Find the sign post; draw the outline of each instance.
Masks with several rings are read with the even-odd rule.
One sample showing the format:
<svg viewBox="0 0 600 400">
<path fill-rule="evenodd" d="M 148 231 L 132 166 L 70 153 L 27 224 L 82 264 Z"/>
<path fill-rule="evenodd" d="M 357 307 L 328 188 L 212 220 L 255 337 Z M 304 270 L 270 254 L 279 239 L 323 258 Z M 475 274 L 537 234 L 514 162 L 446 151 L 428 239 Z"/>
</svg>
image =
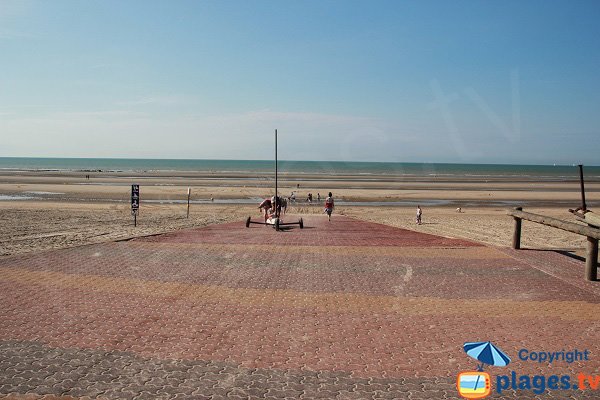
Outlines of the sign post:
<svg viewBox="0 0 600 400">
<path fill-rule="evenodd" d="M 187 218 L 189 218 L 190 204 L 191 189 L 192 188 L 188 187 L 187 198 Z"/>
<path fill-rule="evenodd" d="M 133 184 L 131 190 L 131 210 L 132 214 L 134 217 L 134 227 L 137 227 L 137 216 L 139 212 L 139 203 L 140 199 L 139 194 L 139 185 L 137 184 Z"/>
</svg>

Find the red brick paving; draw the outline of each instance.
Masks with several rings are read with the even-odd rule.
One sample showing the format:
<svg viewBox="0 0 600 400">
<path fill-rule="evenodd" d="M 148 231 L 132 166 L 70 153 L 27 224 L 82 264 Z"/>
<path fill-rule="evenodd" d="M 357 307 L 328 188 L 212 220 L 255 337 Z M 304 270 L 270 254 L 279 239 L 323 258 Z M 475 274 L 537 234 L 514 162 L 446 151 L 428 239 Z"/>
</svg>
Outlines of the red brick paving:
<svg viewBox="0 0 600 400">
<path fill-rule="evenodd" d="M 204 228 L 201 237 L 193 231 L 182 232 L 147 238 L 143 241 L 166 243 L 204 243 L 255 244 L 309 246 L 374 246 L 379 247 L 390 246 L 470 247 L 482 245 L 466 240 L 445 238 L 392 227 L 376 223 L 360 221 L 340 216 L 334 217 L 332 223 L 323 220 L 323 218 L 302 216 L 305 221 L 304 229 L 291 229 L 280 232 L 273 232 L 271 227 L 251 224 L 249 228 L 243 229 L 245 222 L 236 222 L 211 226 Z M 284 222 L 298 222 L 300 217 L 289 215 L 284 218 Z"/>
<path fill-rule="evenodd" d="M 245 228 L 243 222 L 215 226 L 140 239 L 0 258 L 0 395 L 19 394 L 109 398 L 213 398 L 225 397 L 358 398 L 457 398 L 453 382 L 459 371 L 472 369 L 476 363 L 462 352 L 463 342 L 491 340 L 514 359 L 509 369 L 491 368 L 492 374 L 513 370 L 523 374 L 575 374 L 580 371 L 593 372 L 600 370 L 600 295 L 597 284 L 582 282 L 583 264 L 548 252 L 539 255 L 486 247 L 469 241 L 444 238 L 336 216 L 330 224 L 324 216 L 304 217 L 306 229 L 295 228 L 281 233 L 260 225 Z M 580 363 L 547 365 L 517 360 L 519 348 L 543 351 L 590 349 L 592 360 Z M 532 392 L 507 393 L 509 398 L 529 398 Z M 575 392 L 575 398 L 593 398 L 593 393 Z"/>
</svg>

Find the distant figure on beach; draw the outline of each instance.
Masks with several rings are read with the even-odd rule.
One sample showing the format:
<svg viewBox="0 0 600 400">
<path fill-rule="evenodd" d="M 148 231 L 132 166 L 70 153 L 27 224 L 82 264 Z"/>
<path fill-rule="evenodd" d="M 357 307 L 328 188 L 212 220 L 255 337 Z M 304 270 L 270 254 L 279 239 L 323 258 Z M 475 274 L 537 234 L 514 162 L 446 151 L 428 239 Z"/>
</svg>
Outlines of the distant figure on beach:
<svg viewBox="0 0 600 400">
<path fill-rule="evenodd" d="M 312 202 L 312 193 L 308 193 L 307 197 L 307 201 L 310 205 Z"/>
<path fill-rule="evenodd" d="M 422 210 L 419 205 L 417 205 L 416 220 L 416 224 L 421 225 L 422 223 Z"/>
<path fill-rule="evenodd" d="M 325 208 L 324 212 L 327 213 L 328 217 L 328 220 L 331 221 L 331 215 L 334 208 L 334 200 L 332 194 L 332 192 L 330 192 L 329 191 L 328 196 L 325 201 Z"/>
<path fill-rule="evenodd" d="M 270 211 L 273 205 L 271 200 L 272 199 L 268 198 L 262 201 L 258 207 L 261 213 L 264 213 L 264 218 L 266 224 L 268 218 L 269 218 Z"/>
<path fill-rule="evenodd" d="M 319 192 L 317 196 L 317 200 L 320 204 L 321 200 L 321 197 Z"/>
<path fill-rule="evenodd" d="M 279 197 L 279 203 L 281 212 L 285 215 L 287 210 L 288 203 L 288 199 L 284 197 Z"/>
<path fill-rule="evenodd" d="M 461 207 L 458 207 L 456 210 L 457 213 L 462 213 L 462 211 Z"/>
<path fill-rule="evenodd" d="M 296 195 L 294 191 L 292 191 L 291 194 L 290 198 L 291 202 L 294 202 L 295 204 L 296 200 Z"/>
</svg>

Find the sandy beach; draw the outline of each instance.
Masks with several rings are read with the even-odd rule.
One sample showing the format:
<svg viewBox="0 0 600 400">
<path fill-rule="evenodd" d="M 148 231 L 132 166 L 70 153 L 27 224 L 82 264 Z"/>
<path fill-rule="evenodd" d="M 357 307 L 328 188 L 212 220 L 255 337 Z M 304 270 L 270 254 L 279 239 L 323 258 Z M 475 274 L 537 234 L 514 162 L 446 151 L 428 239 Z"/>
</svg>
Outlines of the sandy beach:
<svg viewBox="0 0 600 400">
<path fill-rule="evenodd" d="M 273 193 L 273 176 L 267 175 L 166 172 L 127 173 L 92 173 L 89 180 L 83 172 L 30 171 L 5 171 L 0 174 L 0 219 L 2 226 L 0 234 L 0 255 L 6 255 L 130 238 L 230 221 L 242 220 L 249 216 L 260 218 L 257 208 L 258 200 Z M 576 208 L 580 203 L 579 185 L 576 180 L 566 182 L 494 179 L 426 177 L 391 178 L 384 176 L 357 176 L 283 175 L 279 183 L 279 192 L 287 196 L 296 191 L 297 202 L 290 205 L 288 212 L 296 214 L 321 214 L 323 208 L 315 201 L 309 205 L 305 200 L 308 192 L 316 199 L 318 192 L 323 199 L 328 191 L 333 191 L 337 202 L 336 213 L 361 219 L 448 237 L 463 238 L 498 246 L 509 246 L 512 232 L 512 219 L 505 213 L 512 207 L 522 205 L 526 210 L 570 221 L 575 221 L 566 208 Z M 529 248 L 562 250 L 582 255 L 585 244 L 584 237 L 535 224 L 524 223 L 523 245 Z M 134 228 L 129 206 L 130 184 L 140 183 L 142 200 L 138 226 Z M 591 180 L 585 184 L 587 203 L 592 206 L 600 201 L 600 182 Z M 416 203 L 422 204 L 425 222 L 419 226 L 413 223 Z M 190 217 L 186 218 L 187 187 L 192 189 Z M 461 214 L 455 211 L 461 206 Z"/>
</svg>

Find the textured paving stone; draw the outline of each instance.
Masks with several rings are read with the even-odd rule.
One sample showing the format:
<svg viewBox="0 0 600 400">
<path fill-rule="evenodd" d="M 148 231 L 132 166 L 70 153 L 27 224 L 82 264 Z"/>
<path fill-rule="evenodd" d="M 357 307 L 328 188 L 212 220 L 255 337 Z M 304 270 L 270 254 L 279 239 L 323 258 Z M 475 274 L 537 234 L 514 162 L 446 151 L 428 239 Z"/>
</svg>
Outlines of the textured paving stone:
<svg viewBox="0 0 600 400">
<path fill-rule="evenodd" d="M 492 340 L 514 359 L 509 368 L 488 368 L 490 374 L 559 374 L 596 373 L 600 368 L 600 292 L 597 284 L 582 281 L 583 264 L 549 252 L 519 252 L 482 246 L 468 241 L 437 237 L 336 216 L 330 224 L 321 216 L 306 217 L 305 228 L 280 232 L 258 225 L 247 229 L 241 222 L 134 240 L 0 258 L 0 398 L 57 399 L 90 398 L 120 399 L 237 398 L 419 399 L 458 398 L 455 383 L 457 373 L 477 366 L 461 349 L 465 341 Z M 542 351 L 590 349 L 591 361 L 547 365 L 517 359 L 520 348 Z M 521 390 L 493 394 L 490 398 L 597 398 L 595 391 L 546 391 L 541 395 Z"/>
<path fill-rule="evenodd" d="M 80 350 L 67 349 L 59 358 L 68 359 L 100 358 L 114 365 L 112 374 L 118 377 L 108 385 L 99 385 L 85 378 L 63 383 L 63 394 L 44 393 L 16 394 L 1 394 L 2 398 L 42 399 L 107 398 L 196 398 L 201 395 L 210 398 L 221 396 L 247 398 L 375 398 L 457 398 L 453 378 L 357 378 L 346 372 L 329 372 L 275 371 L 241 368 L 235 364 L 200 361 L 182 361 L 147 359 L 127 352 L 99 352 L 95 350 Z M 35 372 L 46 367 L 57 365 L 56 350 L 35 342 L 15 342 L 5 341 L 0 346 L 0 354 L 18 350 L 22 364 L 39 366 L 31 370 Z M 152 380 L 161 384 L 141 383 L 131 371 L 152 370 Z M 46 388 L 50 392 L 50 385 L 26 383 L 20 389 L 26 392 L 41 392 Z M 87 377 L 102 374 L 104 368 L 98 363 L 90 367 Z M 545 398 L 526 392 L 519 392 L 518 398 Z M 587 393 L 578 393 L 576 398 L 587 399 L 596 398 Z M 160 382 L 169 374 L 173 376 L 171 384 Z M 511 398 L 516 396 L 516 392 L 508 390 L 506 395 Z M 127 370 L 120 369 L 119 364 L 132 366 Z M 494 395 L 490 398 L 507 398 Z M 216 370 L 220 373 L 208 375 Z"/>
</svg>

